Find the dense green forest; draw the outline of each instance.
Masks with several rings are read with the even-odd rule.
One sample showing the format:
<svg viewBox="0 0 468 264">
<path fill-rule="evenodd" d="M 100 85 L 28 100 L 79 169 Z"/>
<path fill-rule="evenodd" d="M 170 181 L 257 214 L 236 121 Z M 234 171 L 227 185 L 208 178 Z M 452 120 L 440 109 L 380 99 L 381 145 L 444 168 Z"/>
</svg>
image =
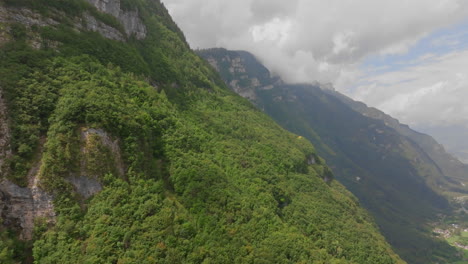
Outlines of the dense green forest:
<svg viewBox="0 0 468 264">
<path fill-rule="evenodd" d="M 285 128 L 310 140 L 317 149 L 318 153 L 327 160 L 335 175 L 336 179 L 345 185 L 353 194 L 357 196 L 364 207 L 372 214 L 384 235 L 400 256 L 410 263 L 451 263 L 462 258 L 462 254 L 432 233 L 433 225 L 442 214 L 452 214 L 451 207 L 443 194 L 459 192 L 459 196 L 466 195 L 466 189 L 442 173 L 438 166 L 418 144 L 387 125 L 381 120 L 374 119 L 355 111 L 337 97 L 339 93 L 322 89 L 319 85 L 299 84 L 286 84 L 277 76 L 271 76 L 270 72 L 250 53 L 243 51 L 232 51 L 216 48 L 197 51 L 201 56 L 212 63 L 225 81 L 240 94 L 248 94 L 251 101 Z"/>
<path fill-rule="evenodd" d="M 23 12 L 26 7 L 36 15 L 60 22 L 41 26 L 18 23 L 2 24 L 4 40 L 0 53 L 1 88 L 6 100 L 12 137 L 10 143 L 13 154 L 4 165 L 2 177 L 20 186 L 28 187 L 28 175 L 35 163 L 40 165 L 38 175 L 41 188 L 54 195 L 55 224 L 48 223 L 45 219 L 36 219 L 32 241 L 18 240 L 18 226 L 4 222 L 0 230 L 0 263 L 7 263 L 337 263 L 404 263 L 391 249 L 368 214 L 361 208 L 356 198 L 334 179 L 329 168 L 307 140 L 286 131 L 244 99 L 229 90 L 210 66 L 190 50 L 181 33 L 159 1 L 123 0 L 120 8 L 137 10 L 147 29 L 147 36 L 141 41 L 129 35 L 125 41 L 112 40 L 76 26 L 82 14 L 90 14 L 102 23 L 122 31 L 119 21 L 84 1 L 17 1 L 3 0 L 0 5 L 10 12 Z M 82 195 L 69 179 L 77 175 L 98 181 L 104 188 L 88 198 Z M 116 146 L 105 142 L 108 137 Z"/>
</svg>

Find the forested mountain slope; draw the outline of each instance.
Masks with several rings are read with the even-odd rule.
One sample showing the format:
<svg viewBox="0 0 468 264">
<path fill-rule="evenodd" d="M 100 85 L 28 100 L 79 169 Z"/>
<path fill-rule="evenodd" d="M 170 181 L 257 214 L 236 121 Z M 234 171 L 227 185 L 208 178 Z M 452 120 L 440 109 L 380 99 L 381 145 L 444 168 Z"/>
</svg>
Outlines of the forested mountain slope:
<svg viewBox="0 0 468 264">
<path fill-rule="evenodd" d="M 377 109 L 371 107 L 367 107 L 365 104 L 353 100 L 333 90 L 325 90 L 325 91 L 336 97 L 356 111 L 363 114 L 364 116 L 383 121 L 385 125 L 394 129 L 400 134 L 408 138 L 413 141 L 424 150 L 424 151 L 434 162 L 439 168 L 442 173 L 445 177 L 445 183 L 441 183 L 443 186 L 440 191 L 444 192 L 461 193 L 466 192 L 466 188 L 462 187 L 468 184 L 468 165 L 464 164 L 445 150 L 443 146 L 436 141 L 431 136 L 412 130 L 409 126 L 402 124 L 397 120 Z"/>
<path fill-rule="evenodd" d="M 319 83 L 315 85 L 301 84 L 285 84 L 279 77 L 271 77 L 269 71 L 255 59 L 253 55 L 243 51 L 230 51 L 223 49 L 198 50 L 199 55 L 207 60 L 220 74 L 231 89 L 246 97 L 285 128 L 310 140 L 316 147 L 319 155 L 323 156 L 331 167 L 337 179 L 351 191 L 373 215 L 386 238 L 403 258 L 410 263 L 449 263 L 458 259 L 456 250 L 440 239 L 434 238 L 430 223 L 437 220 L 439 214 L 451 214 L 451 207 L 443 194 L 466 194 L 466 188 L 454 177 L 446 177 L 443 164 L 439 165 L 426 150 L 426 146 L 400 131 L 386 124 L 381 120 L 366 116 L 350 107 L 348 103 L 344 103 L 344 96 L 338 97 L 338 93 L 321 88 Z"/>
<path fill-rule="evenodd" d="M 2 0 L 0 6 L 0 111 L 0 145 L 1 171 L 0 194 L 0 263 L 332 263 L 404 263 L 391 249 L 368 214 L 360 206 L 356 198 L 334 179 L 329 169 L 308 141 L 283 129 L 244 99 L 229 90 L 211 67 L 190 50 L 182 34 L 158 0 Z"/>
</svg>

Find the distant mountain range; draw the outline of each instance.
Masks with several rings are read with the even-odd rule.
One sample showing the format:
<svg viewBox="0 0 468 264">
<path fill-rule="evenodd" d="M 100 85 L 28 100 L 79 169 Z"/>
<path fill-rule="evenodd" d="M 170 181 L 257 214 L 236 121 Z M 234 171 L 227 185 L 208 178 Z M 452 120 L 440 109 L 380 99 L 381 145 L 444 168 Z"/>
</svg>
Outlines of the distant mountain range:
<svg viewBox="0 0 468 264">
<path fill-rule="evenodd" d="M 233 91 L 248 99 L 285 128 L 310 140 L 331 167 L 336 178 L 357 196 L 363 205 L 372 213 L 386 238 L 402 257 L 410 263 L 445 263 L 457 252 L 444 242 L 433 237 L 429 224 L 437 219 L 438 215 L 451 213 L 453 207 L 462 206 L 453 202 L 455 197 L 467 195 L 468 167 L 449 154 L 430 136 L 419 133 L 400 123 L 395 119 L 376 109 L 355 101 L 333 90 L 330 85 L 317 84 L 286 84 L 279 76 L 274 76 L 250 53 L 243 51 L 230 51 L 216 47 L 215 49 L 199 50 L 198 54 L 210 63 L 220 74 Z"/>
<path fill-rule="evenodd" d="M 446 148 L 448 152 L 452 154 L 465 164 L 468 164 L 468 140 L 466 140 L 468 133 L 468 127 L 461 125 L 434 126 L 426 126 L 420 125 L 420 127 L 417 127 L 417 130 L 424 131 L 431 135 L 439 142 L 443 144 Z"/>
</svg>

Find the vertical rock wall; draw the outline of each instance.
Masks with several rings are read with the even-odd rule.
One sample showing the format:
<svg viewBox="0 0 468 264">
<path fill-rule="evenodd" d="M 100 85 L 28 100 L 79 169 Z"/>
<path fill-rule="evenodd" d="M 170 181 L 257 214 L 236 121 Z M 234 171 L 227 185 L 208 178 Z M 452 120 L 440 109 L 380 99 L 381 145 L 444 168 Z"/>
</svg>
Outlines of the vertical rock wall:
<svg viewBox="0 0 468 264">
<path fill-rule="evenodd" d="M 118 18 L 121 10 L 120 5 L 120 0 L 86 0 L 93 5 L 100 11 L 111 15 Z"/>
<path fill-rule="evenodd" d="M 141 20 L 139 16 L 138 10 L 132 11 L 125 11 L 121 9 L 120 0 L 86 0 L 93 5 L 101 12 L 109 14 L 113 16 L 118 19 L 123 26 L 126 34 L 129 37 L 133 35 L 138 39 L 143 39 L 146 37 L 147 31 L 146 27 Z"/>
<path fill-rule="evenodd" d="M 37 175 L 30 178 L 30 186 L 23 188 L 7 180 L 2 180 L 0 183 L 0 214 L 5 226 L 21 230 L 19 239 L 28 240 L 32 239 L 35 220 L 41 218 L 49 223 L 55 222 L 55 213 L 53 203 L 53 197 L 39 188 Z"/>
<path fill-rule="evenodd" d="M 28 174 L 28 187 L 21 187 L 6 179 L 8 173 L 5 162 L 7 158 L 12 155 L 10 144 L 11 137 L 7 113 L 6 103 L 0 87 L 0 217 L 3 225 L 16 229 L 20 231 L 20 239 L 27 240 L 32 239 L 35 219 L 39 217 L 50 223 L 55 221 L 55 214 L 53 204 L 53 197 L 39 188 L 38 172 L 41 164 L 40 161 L 31 168 Z"/>
</svg>

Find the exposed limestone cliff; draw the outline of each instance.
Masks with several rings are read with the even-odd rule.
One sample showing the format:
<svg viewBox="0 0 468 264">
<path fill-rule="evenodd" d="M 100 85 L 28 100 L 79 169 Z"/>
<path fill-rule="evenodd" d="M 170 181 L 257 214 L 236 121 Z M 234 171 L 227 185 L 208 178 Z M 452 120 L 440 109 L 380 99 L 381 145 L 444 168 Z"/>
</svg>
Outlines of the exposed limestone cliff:
<svg viewBox="0 0 468 264">
<path fill-rule="evenodd" d="M 98 20 L 94 17 L 88 13 L 85 13 L 83 17 L 86 25 L 86 29 L 92 31 L 98 32 L 99 33 L 106 38 L 120 41 L 124 41 L 125 37 L 119 30 L 107 25 L 104 23 Z"/>
<path fill-rule="evenodd" d="M 118 17 L 121 11 L 120 0 L 86 0 L 90 3 L 95 6 L 98 10 L 102 12 L 107 13 L 115 17 Z"/>
<path fill-rule="evenodd" d="M 219 72 L 220 70 L 220 66 L 219 68 L 218 62 L 215 58 L 211 57 L 207 57 L 206 60 L 209 64 Z"/>
<path fill-rule="evenodd" d="M 66 179 L 74 186 L 74 187 L 77 193 L 78 193 L 85 199 L 86 199 L 101 191 L 102 189 L 102 184 L 95 178 L 91 178 L 84 176 L 72 176 Z"/>
<path fill-rule="evenodd" d="M 250 100 L 255 100 L 256 96 L 255 89 L 259 87 L 260 83 L 257 78 L 251 78 L 247 75 L 245 67 L 241 57 L 237 57 L 225 56 L 222 60 L 223 64 L 228 63 L 228 72 L 232 75 L 237 77 L 228 83 L 231 89 L 241 96 Z M 213 58 L 212 58 L 207 61 L 216 69 L 219 70 L 218 62 Z"/>
<path fill-rule="evenodd" d="M 258 92 L 262 90 L 271 90 L 277 85 L 282 84 L 282 80 L 276 76 L 271 76 L 269 71 L 265 68 L 260 69 L 251 67 L 257 63 L 252 63 L 257 60 L 250 53 L 239 51 L 232 52 L 221 48 L 216 49 L 201 50 L 197 53 L 204 58 L 207 62 L 219 72 L 231 89 L 241 96 L 257 104 L 259 99 L 258 96 Z M 220 56 L 218 57 L 214 57 L 214 53 Z"/>
<path fill-rule="evenodd" d="M 35 219 L 41 218 L 49 223 L 53 223 L 55 220 L 55 214 L 51 196 L 40 189 L 37 185 L 37 177 L 34 177 L 32 181 L 32 187 L 23 188 L 7 180 L 0 181 L 0 213 L 4 225 L 20 229 L 21 233 L 19 239 L 28 240 L 32 239 Z"/>
<path fill-rule="evenodd" d="M 5 179 L 0 182 L 0 214 L 4 225 L 20 230 L 20 239 L 27 240 L 32 239 L 35 221 L 39 218 L 50 224 L 55 222 L 55 213 L 53 203 L 53 197 L 41 189 L 39 185 L 39 169 L 41 164 L 40 161 L 30 170 L 28 177 L 28 187 L 21 187 Z"/>
<path fill-rule="evenodd" d="M 40 219 L 50 224 L 55 222 L 55 213 L 53 203 L 53 196 L 49 194 L 40 188 L 40 178 L 41 156 L 28 173 L 28 187 L 21 187 L 6 179 L 0 179 L 0 215 L 3 220 L 4 225 L 20 231 L 20 239 L 27 240 L 32 239 L 35 221 Z M 85 200 L 103 189 L 100 181 L 100 177 L 107 173 L 113 173 L 120 177 L 124 176 L 124 167 L 119 146 L 118 141 L 111 138 L 105 131 L 98 129 L 82 129 L 81 136 L 82 140 L 80 170 L 75 175 L 70 175 L 67 179 L 75 188 L 75 189 Z M 2 100 L 0 106 L 1 113 L 4 113 L 4 105 Z M 0 128 L 8 128 L 2 124 L 7 122 L 2 122 Z M 5 149 L 4 144 L 1 149 L 4 154 Z M 43 152 L 41 147 L 39 153 Z M 8 142 L 3 140 L 0 142 Z"/>
<path fill-rule="evenodd" d="M 134 35 L 138 39 L 143 39 L 146 37 L 147 31 L 146 27 L 140 19 L 139 14 L 137 10 L 133 11 L 122 10 L 121 7 L 120 0 L 86 0 L 90 3 L 96 7 L 100 11 L 111 15 L 118 19 L 123 26 L 128 37 Z"/>
<path fill-rule="evenodd" d="M 58 22 L 50 18 L 46 18 L 41 15 L 26 8 L 8 8 L 0 5 L 0 23 L 19 23 L 24 25 L 30 27 L 34 25 L 39 26 L 48 26 L 60 24 Z"/>
<path fill-rule="evenodd" d="M 11 134 L 8 118 L 7 107 L 3 91 L 0 86 L 0 212 L 1 224 L 18 231 L 22 240 L 28 240 L 32 239 L 35 222 L 39 219 L 51 224 L 55 222 L 55 214 L 52 196 L 40 188 L 40 174 L 42 147 L 38 151 L 38 156 L 35 163 L 29 171 L 27 176 L 28 182 L 27 186 L 21 187 L 6 178 L 8 172 L 6 164 L 6 160 L 13 155 L 10 144 Z M 112 173 L 120 177 L 124 177 L 124 168 L 117 140 L 113 140 L 106 132 L 98 129 L 83 129 L 81 137 L 82 143 L 81 152 L 82 156 L 80 170 L 66 178 L 85 200 L 103 189 L 99 179 L 106 173 Z M 87 0 L 100 11 L 115 16 L 121 23 L 125 32 L 105 23 L 87 11 L 78 17 L 71 18 L 77 30 L 88 30 L 97 32 L 107 38 L 119 41 L 124 41 L 129 37 L 133 36 L 140 40 L 146 37 L 146 28 L 139 16 L 138 10 L 126 11 L 120 9 L 120 0 Z M 12 40 L 11 24 L 20 24 L 25 26 L 28 31 L 27 41 L 33 47 L 37 49 L 41 48 L 43 42 L 39 33 L 31 29 L 35 27 L 56 26 L 60 23 L 31 9 L 6 6 L 1 5 L 0 10 L 0 45 Z M 61 12 L 50 10 L 59 14 Z"/>
<path fill-rule="evenodd" d="M 85 200 L 103 189 L 99 179 L 106 173 L 112 173 L 119 177 L 123 177 L 125 172 L 120 149 L 118 144 L 118 140 L 114 140 L 104 131 L 100 129 L 87 128 L 83 128 L 81 132 L 81 138 L 82 142 L 81 151 L 82 158 L 80 162 L 80 170 L 78 174 L 69 176 L 67 180 L 74 186 L 76 190 Z"/>
<path fill-rule="evenodd" d="M 124 41 L 129 37 L 133 36 L 138 39 L 144 39 L 147 33 L 147 29 L 140 18 L 138 10 L 121 10 L 119 0 L 87 0 L 100 11 L 114 16 L 122 25 L 125 32 L 122 32 L 118 29 L 106 24 L 90 14 L 89 12 L 85 12 L 82 17 L 74 18 L 75 26 L 78 30 L 84 29 L 97 32 L 107 38 L 119 41 Z M 0 6 L 0 26 L 2 30 L 0 32 L 0 44 L 7 42 L 11 39 L 10 33 L 10 23 L 16 23 L 21 24 L 29 28 L 36 26 L 42 27 L 47 26 L 55 26 L 60 23 L 49 17 L 45 17 L 39 13 L 26 8 L 19 8 Z M 37 33 L 30 32 L 29 41 L 34 48 L 41 48 L 41 39 Z"/>
<path fill-rule="evenodd" d="M 4 225 L 11 227 L 20 231 L 20 239 L 27 240 L 32 239 L 34 223 L 37 218 L 42 218 L 48 223 L 53 223 L 55 220 L 55 214 L 53 204 L 53 197 L 41 189 L 38 175 L 41 164 L 41 157 L 38 157 L 38 162 L 28 171 L 28 185 L 25 187 L 21 187 L 6 179 L 7 169 L 3 166 L 6 158 L 12 155 L 10 144 L 10 140 L 11 136 L 7 118 L 7 111 L 4 98 L 2 96 L 2 91 L 0 88 L 0 215 Z M 43 152 L 41 146 L 39 153 Z"/>
<path fill-rule="evenodd" d="M 41 27 L 48 26 L 53 26 L 59 24 L 58 22 L 50 18 L 46 18 L 39 14 L 29 9 L 25 8 L 8 8 L 0 5 L 0 45 L 1 45 L 11 40 L 10 32 L 11 30 L 10 24 L 15 23 L 21 24 L 29 28 L 33 26 L 37 26 Z M 40 38 L 37 33 L 31 33 L 29 37 L 28 41 L 31 46 L 35 48 L 40 48 L 42 43 Z"/>
<path fill-rule="evenodd" d="M 21 187 L 4 178 L 0 179 L 0 215 L 3 220 L 4 225 L 20 231 L 20 239 L 27 240 L 32 239 L 35 221 L 39 218 L 48 223 L 55 223 L 55 213 L 53 203 L 53 197 L 40 188 L 40 178 L 41 156 L 28 173 L 28 183 L 27 187 Z M 100 177 L 107 173 L 113 173 L 120 177 L 124 176 L 124 167 L 119 146 L 118 141 L 111 138 L 105 131 L 98 129 L 82 129 L 81 136 L 82 141 L 81 152 L 82 156 L 80 164 L 80 171 L 73 175 L 70 175 L 67 179 L 81 196 L 86 199 L 102 190 L 102 186 L 100 182 Z M 0 144 L 0 153 L 3 155 L 0 161 L 3 163 L 3 157 L 11 154 L 8 144 L 9 140 L 9 130 L 4 113 L 6 110 L 2 97 L 0 97 L 0 128 L 1 132 Z M 42 148 L 40 148 L 39 153 L 42 153 Z"/>
<path fill-rule="evenodd" d="M 124 27 L 127 36 L 131 36 L 133 35 L 138 39 L 140 40 L 145 38 L 147 33 L 147 30 L 145 25 L 144 25 L 139 17 L 139 15 L 138 11 L 121 11 L 118 17 L 119 21 L 121 22 Z"/>
<path fill-rule="evenodd" d="M 106 152 L 107 151 L 109 155 L 110 153 L 111 159 L 107 160 L 112 167 L 116 174 L 121 177 L 124 175 L 125 170 L 118 141 L 117 139 L 112 139 L 110 135 L 104 131 L 100 129 L 87 128 L 82 130 L 82 138 L 84 141 L 84 145 L 81 151 L 87 155 L 89 155 L 94 151 Z M 90 165 L 83 164 L 83 171 Z M 89 162 L 88 160 L 83 162 Z M 105 154 L 104 152 L 100 154 Z"/>
</svg>

